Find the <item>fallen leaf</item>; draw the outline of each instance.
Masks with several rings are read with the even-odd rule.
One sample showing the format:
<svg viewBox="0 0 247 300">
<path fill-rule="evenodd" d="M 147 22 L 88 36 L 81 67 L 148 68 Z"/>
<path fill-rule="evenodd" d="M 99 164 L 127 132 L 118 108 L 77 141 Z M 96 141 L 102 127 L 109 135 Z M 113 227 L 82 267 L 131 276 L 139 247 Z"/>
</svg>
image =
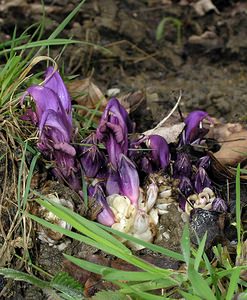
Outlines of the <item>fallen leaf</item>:
<svg viewBox="0 0 247 300">
<path fill-rule="evenodd" d="M 82 106 L 82 108 L 78 111 L 80 115 L 84 115 L 89 111 L 86 109 L 94 109 L 99 105 L 98 109 L 99 111 L 103 111 L 107 103 L 107 100 L 102 92 L 92 81 L 90 77 L 82 80 L 74 80 L 71 82 L 67 84 L 68 90 L 77 103 L 77 104 Z"/>
<path fill-rule="evenodd" d="M 222 144 L 221 148 L 218 152 L 214 153 L 214 155 L 218 161 L 224 165 L 234 166 L 238 163 L 242 162 L 247 159 L 247 130 L 244 129 L 238 132 L 235 132 L 228 136 L 227 140 L 226 140 L 220 144 Z"/>
<path fill-rule="evenodd" d="M 152 129 L 145 132 L 144 131 L 144 135 L 156 134 L 162 136 L 166 140 L 168 144 L 177 142 L 179 136 L 182 132 L 184 128 L 185 124 L 186 123 L 181 122 L 170 126 L 155 128 L 157 129 Z"/>
</svg>

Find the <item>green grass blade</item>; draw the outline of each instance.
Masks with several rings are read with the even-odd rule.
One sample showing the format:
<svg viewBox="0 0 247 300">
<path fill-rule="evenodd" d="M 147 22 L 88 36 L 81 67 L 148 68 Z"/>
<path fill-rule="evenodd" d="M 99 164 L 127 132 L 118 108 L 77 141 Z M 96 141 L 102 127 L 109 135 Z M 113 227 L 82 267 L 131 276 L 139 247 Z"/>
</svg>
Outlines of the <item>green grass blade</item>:
<svg viewBox="0 0 247 300">
<path fill-rule="evenodd" d="M 50 40 L 56 38 L 64 29 L 74 17 L 79 11 L 86 0 L 84 0 L 80 2 L 73 10 L 62 22 L 53 32 L 49 37 L 48 40 Z"/>
<path fill-rule="evenodd" d="M 181 241 L 181 245 L 184 258 L 185 263 L 186 261 L 187 266 L 189 266 L 190 258 L 190 244 L 189 227 L 187 223 L 184 227 L 184 228 Z"/>
<path fill-rule="evenodd" d="M 36 286 L 42 289 L 50 287 L 49 286 L 49 282 L 41 280 L 33 275 L 26 274 L 26 273 L 9 268 L 1 268 L 0 270 L 0 274 L 6 277 L 6 278 L 10 278 L 14 280 L 23 281 L 27 282 Z"/>
<path fill-rule="evenodd" d="M 153 251 L 160 253 L 164 255 L 180 261 L 184 261 L 184 259 L 183 255 L 180 254 L 171 250 L 166 249 L 157 245 L 146 242 L 134 237 L 127 234 L 113 229 L 109 227 L 105 226 L 101 224 L 98 224 L 98 226 L 104 229 L 109 232 L 113 233 L 115 235 L 133 242 L 141 245 Z"/>
<path fill-rule="evenodd" d="M 123 252 L 131 254 L 131 251 L 119 241 L 108 233 L 98 227 L 96 223 L 90 221 L 74 212 L 69 209 L 50 200 L 35 192 L 35 194 L 42 198 L 46 200 L 46 201 L 41 200 L 36 198 L 36 200 L 39 204 L 45 207 L 56 215 L 63 220 L 70 224 L 76 229 L 84 234 L 97 241 L 116 249 L 117 251 L 121 250 Z"/>
<path fill-rule="evenodd" d="M 27 179 L 26 184 L 25 190 L 23 198 L 23 200 L 22 204 L 23 210 L 25 210 L 27 201 L 28 199 L 28 194 L 29 196 L 31 182 L 34 170 L 37 161 L 40 156 L 40 153 L 37 153 L 33 158 L 31 162 L 30 168 L 29 170 Z"/>
<path fill-rule="evenodd" d="M 207 235 L 207 231 L 204 235 L 202 240 L 199 245 L 196 255 L 194 264 L 194 268 L 197 272 L 198 271 L 200 263 L 201 262 L 204 251 Z"/>
<path fill-rule="evenodd" d="M 236 180 L 236 218 L 237 236 L 238 241 L 237 246 L 237 257 L 240 257 L 241 253 L 241 207 L 240 202 L 241 204 L 240 189 L 240 165 L 239 163 L 237 167 Z"/>
<path fill-rule="evenodd" d="M 74 44 L 82 44 L 99 48 L 106 50 L 105 48 L 94 44 L 89 42 L 75 40 L 69 39 L 57 38 L 59 39 L 55 39 L 49 40 L 50 39 L 36 41 L 28 43 L 23 45 L 17 46 L 12 49 L 15 51 L 21 50 L 32 49 L 38 47 L 56 46 Z M 0 55 L 7 53 L 11 51 L 11 49 L 7 49 L 0 51 Z"/>
<path fill-rule="evenodd" d="M 232 274 L 230 280 L 229 286 L 227 291 L 226 300 L 231 300 L 233 297 L 234 293 L 238 286 L 238 282 L 241 270 L 237 268 L 233 268 L 232 270 Z"/>
<path fill-rule="evenodd" d="M 183 291 L 179 291 L 180 294 L 187 300 L 201 300 L 203 299 L 198 296 L 194 295 L 193 295 L 189 293 Z"/>
<path fill-rule="evenodd" d="M 200 299 L 212 300 L 216 300 L 216 299 L 212 291 L 207 283 L 207 281 L 203 279 L 201 275 L 197 272 L 195 270 L 193 267 L 189 267 L 188 270 L 188 276 L 194 291 L 195 291 L 196 294 L 202 298 Z"/>
<path fill-rule="evenodd" d="M 116 250 L 113 251 L 111 247 L 103 245 L 93 240 L 88 237 L 63 228 L 59 226 L 48 222 L 36 216 L 29 214 L 27 214 L 27 216 L 36 222 L 40 224 L 45 227 L 49 228 L 54 231 L 57 232 L 61 233 L 75 240 L 77 240 L 84 243 L 96 248 L 113 255 L 116 253 Z"/>
</svg>

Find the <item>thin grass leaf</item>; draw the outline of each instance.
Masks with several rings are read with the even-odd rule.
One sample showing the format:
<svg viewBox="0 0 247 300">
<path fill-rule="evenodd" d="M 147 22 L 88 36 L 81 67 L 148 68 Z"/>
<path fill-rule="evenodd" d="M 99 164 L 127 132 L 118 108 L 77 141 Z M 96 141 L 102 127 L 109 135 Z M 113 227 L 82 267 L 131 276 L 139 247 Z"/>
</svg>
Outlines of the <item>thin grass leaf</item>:
<svg viewBox="0 0 247 300">
<path fill-rule="evenodd" d="M 39 153 L 37 153 L 32 159 L 30 166 L 27 179 L 26 184 L 25 190 L 22 203 L 22 209 L 25 210 L 28 197 L 30 191 L 30 187 L 33 174 L 36 163 L 41 154 Z"/>
<path fill-rule="evenodd" d="M 136 299 L 155 300 L 161 300 L 169 299 L 164 296 L 152 295 L 154 294 L 144 292 L 134 288 L 133 286 L 128 286 L 128 284 L 121 282 L 113 282 L 118 285 L 122 288 L 128 288 L 132 291 L 129 292 L 129 294 L 132 294 L 138 298 L 133 298 Z"/>
<path fill-rule="evenodd" d="M 131 292 L 133 289 L 143 291 L 150 291 L 158 289 L 164 289 L 169 288 L 169 289 L 173 287 L 178 286 L 185 280 L 183 279 L 176 280 L 169 278 L 171 277 L 168 277 L 164 279 L 155 279 L 145 282 L 134 284 L 129 287 L 121 288 L 120 291 L 125 294 L 131 293 Z M 178 276 L 175 277 L 178 278 Z M 132 288 L 132 289 L 130 288 L 131 286 Z"/>
<path fill-rule="evenodd" d="M 17 190 L 17 196 L 18 210 L 18 214 L 20 214 L 21 206 L 21 187 L 23 171 L 24 169 L 25 159 L 27 148 L 28 143 L 26 142 L 24 142 L 24 146 L 23 153 L 20 166 L 18 177 Z"/>
<path fill-rule="evenodd" d="M 104 229 L 109 232 L 113 233 L 115 235 L 133 242 L 143 246 L 153 251 L 160 253 L 164 255 L 176 259 L 174 260 L 184 261 L 184 259 L 183 255 L 180 254 L 171 250 L 166 249 L 162 247 L 149 243 L 134 237 L 122 232 L 116 230 L 101 224 L 98 224 L 98 226 Z M 193 262 L 193 260 L 190 261 Z"/>
<path fill-rule="evenodd" d="M 118 291 L 101 291 L 99 292 L 90 299 L 93 300 L 130 300 L 130 298 L 129 297 L 122 294 Z"/>
<path fill-rule="evenodd" d="M 108 270 L 109 271 L 113 270 L 115 269 L 105 266 L 104 266 L 90 262 L 87 261 L 82 259 L 76 258 L 72 256 L 65 254 L 63 254 L 65 258 L 83 269 L 88 271 L 99 275 L 103 275 L 104 271 Z"/>
<path fill-rule="evenodd" d="M 201 298 L 195 295 L 193 295 L 184 291 L 179 291 L 181 290 L 177 291 L 187 300 L 202 300 Z"/>
<path fill-rule="evenodd" d="M 152 265 L 133 255 L 131 251 L 114 237 L 110 235 L 98 226 L 98 224 L 88 220 L 75 213 L 69 209 L 62 206 L 48 199 L 45 201 L 39 199 L 35 199 L 39 204 L 47 208 L 47 209 L 79 231 L 93 239 L 101 245 L 111 248 L 110 253 L 114 252 L 116 256 L 136 266 L 137 267 L 152 273 L 159 273 L 167 275 L 167 271 L 158 267 Z"/>
<path fill-rule="evenodd" d="M 59 226 L 48 222 L 36 216 L 29 214 L 27 214 L 28 217 L 45 227 L 49 228 L 54 231 L 57 232 L 61 233 L 75 240 L 77 240 L 84 243 L 96 248 L 113 255 L 116 253 L 116 250 L 113 251 L 111 247 L 109 246 L 102 245 L 102 243 L 97 242 L 85 236 L 71 231 L 63 228 Z"/>
<path fill-rule="evenodd" d="M 181 246 L 184 258 L 185 263 L 186 261 L 187 266 L 189 266 L 190 258 L 190 243 L 189 228 L 187 223 L 184 227 L 181 242 Z"/>
<path fill-rule="evenodd" d="M 213 268 L 205 252 L 203 255 L 203 258 L 207 269 L 210 275 L 209 278 L 211 278 L 212 281 L 211 282 L 214 286 L 216 297 L 218 300 L 220 297 L 221 293 L 218 287 L 218 281 L 217 277 L 218 279 L 216 272 L 218 271 L 214 268 Z"/>
<path fill-rule="evenodd" d="M 26 273 L 9 268 L 1 268 L 0 270 L 0 274 L 8 278 L 19 281 L 24 281 L 34 285 L 42 289 L 47 288 L 48 288 L 49 284 L 49 282 L 42 280 L 38 278 L 33 275 L 26 274 Z"/>
<path fill-rule="evenodd" d="M 207 235 L 207 231 L 204 235 L 202 240 L 199 245 L 196 255 L 194 264 L 194 268 L 197 272 L 198 271 L 200 263 L 202 260 L 202 258 L 204 251 Z"/>
<path fill-rule="evenodd" d="M 233 268 L 232 270 L 232 274 L 230 280 L 230 281 L 227 292 L 226 296 L 226 300 L 230 300 L 232 299 L 236 289 L 237 289 L 238 285 L 238 282 L 240 274 L 240 270 L 237 268 Z"/>
<path fill-rule="evenodd" d="M 52 33 L 49 37 L 48 40 L 51 40 L 57 37 L 64 29 L 70 22 L 75 16 L 79 11 L 86 0 L 84 0 L 80 2 L 70 13 L 62 22 Z"/>
<path fill-rule="evenodd" d="M 188 270 L 188 276 L 194 291 L 197 295 L 201 297 L 201 299 L 212 300 L 216 300 L 216 299 L 212 291 L 207 283 L 198 272 L 197 273 L 193 267 L 189 267 Z"/>
<path fill-rule="evenodd" d="M 108 270 L 104 271 L 103 275 L 104 279 L 110 281 L 121 280 L 124 278 L 128 279 L 126 280 L 129 281 L 144 281 L 155 280 L 164 278 L 164 274 L 155 274 L 146 272 L 136 271 L 123 271 L 115 269 L 114 269 L 110 271 Z M 169 271 L 167 273 L 168 277 L 173 272 Z M 173 284 L 177 282 L 175 281 L 173 281 Z"/>
<path fill-rule="evenodd" d="M 240 182 L 240 165 L 239 163 L 237 167 L 236 180 L 236 218 L 237 236 L 238 241 L 237 246 L 237 257 L 240 257 L 241 253 L 241 216 L 241 204 L 240 189 L 241 191 Z"/>
<path fill-rule="evenodd" d="M 69 209 L 63 206 L 58 204 L 36 192 L 33 193 L 47 201 L 45 201 L 38 199 L 35 200 L 41 205 L 45 207 L 56 215 L 60 218 L 65 221 L 71 225 L 76 229 L 86 235 L 95 240 L 112 247 L 114 249 L 131 254 L 131 251 L 119 241 L 108 233 L 98 227 L 96 223 L 90 221 Z"/>
</svg>

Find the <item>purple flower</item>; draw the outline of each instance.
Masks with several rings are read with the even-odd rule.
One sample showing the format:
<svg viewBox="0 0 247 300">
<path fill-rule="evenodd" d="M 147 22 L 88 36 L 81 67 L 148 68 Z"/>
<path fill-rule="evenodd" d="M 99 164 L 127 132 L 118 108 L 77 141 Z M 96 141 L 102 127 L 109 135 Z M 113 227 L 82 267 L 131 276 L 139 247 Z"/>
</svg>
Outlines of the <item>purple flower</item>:
<svg viewBox="0 0 247 300">
<path fill-rule="evenodd" d="M 210 167 L 211 161 L 210 157 L 207 155 L 208 156 L 204 156 L 199 159 L 199 166 L 204 168 L 206 170 Z"/>
<path fill-rule="evenodd" d="M 192 166 L 190 158 L 188 154 L 184 152 L 180 152 L 182 153 L 178 153 L 177 158 L 174 164 L 174 176 L 177 177 L 183 176 L 190 177 L 192 172 Z"/>
<path fill-rule="evenodd" d="M 211 185 L 211 181 L 208 176 L 207 173 L 203 167 L 199 167 L 195 175 L 194 184 L 194 186 L 196 193 L 200 193 L 206 187 L 207 187 L 211 188 L 212 184 Z"/>
<path fill-rule="evenodd" d="M 169 147 L 165 139 L 162 137 L 158 135 L 149 135 L 147 139 L 147 145 L 151 150 L 151 158 L 153 162 L 158 169 L 166 169 L 169 164 L 170 160 L 170 156 Z"/>
<path fill-rule="evenodd" d="M 101 152 L 96 144 L 97 142 L 96 136 L 93 134 L 88 137 L 82 141 L 83 146 L 79 147 L 78 151 L 80 160 L 82 166 L 86 176 L 89 177 L 96 177 L 100 169 L 104 164 L 105 160 L 103 153 Z"/>
<path fill-rule="evenodd" d="M 193 192 L 193 187 L 191 182 L 189 178 L 185 176 L 182 176 L 180 179 L 179 185 L 179 189 L 181 193 L 179 196 L 179 200 L 180 206 L 184 211 L 185 209 L 186 200 Z"/>
<path fill-rule="evenodd" d="M 120 153 L 127 154 L 128 148 L 128 133 L 132 131 L 132 125 L 127 112 L 124 108 L 119 102 L 116 98 L 112 98 L 108 103 L 101 118 L 100 123 L 97 129 L 96 134 L 99 141 L 103 141 L 106 146 L 109 155 L 109 159 L 113 167 L 117 167 L 118 158 Z"/>
<path fill-rule="evenodd" d="M 110 168 L 110 172 L 106 183 L 106 190 L 108 195 L 119 194 L 120 194 L 120 177 L 118 171 L 117 171 L 112 168 Z"/>
<path fill-rule="evenodd" d="M 115 222 L 114 215 L 108 204 L 103 190 L 99 183 L 95 185 L 93 192 L 91 190 L 92 198 L 93 198 L 98 202 L 99 202 L 102 207 L 102 211 L 98 214 L 97 218 L 98 222 L 104 225 L 108 226 L 112 226 Z"/>
<path fill-rule="evenodd" d="M 39 140 L 37 145 L 40 151 L 50 159 L 54 161 L 55 165 L 53 172 L 57 177 L 67 182 L 70 186 L 76 190 L 80 189 L 81 184 L 78 175 L 78 169 L 77 162 L 75 158 L 76 154 L 75 148 L 70 144 L 71 140 L 72 128 L 71 101 L 62 79 L 57 71 L 56 71 L 51 67 L 47 69 L 44 86 L 35 85 L 28 88 L 21 100 L 22 103 L 26 95 L 30 95 L 34 101 L 36 106 L 35 112 L 28 110 L 28 111 L 24 118 L 31 120 L 34 124 L 38 124 L 39 130 Z"/>
<path fill-rule="evenodd" d="M 202 128 L 202 121 L 205 119 L 212 123 L 212 119 L 208 116 L 208 113 L 200 110 L 197 110 L 192 112 L 186 117 L 184 121 L 186 125 L 184 134 L 183 135 L 181 143 L 184 144 L 190 144 L 197 140 L 197 139 L 201 138 L 206 134 L 208 130 Z"/>
<path fill-rule="evenodd" d="M 121 146 L 116 140 L 114 136 L 111 134 L 110 133 L 106 141 L 106 147 L 109 158 L 109 162 L 110 162 L 112 167 L 116 170 L 117 169 L 118 161 L 121 153 L 122 154 L 123 152 Z"/>
<path fill-rule="evenodd" d="M 180 179 L 179 185 L 179 189 L 183 195 L 187 198 L 189 196 L 193 193 L 193 187 L 191 181 L 188 177 L 184 176 L 183 175 Z"/>
<path fill-rule="evenodd" d="M 213 211 L 222 212 L 226 212 L 228 208 L 226 203 L 225 200 L 224 200 L 221 198 L 217 197 L 217 199 L 216 197 L 212 203 L 212 209 Z"/>
<path fill-rule="evenodd" d="M 131 161 L 130 159 L 125 156 L 125 155 L 121 154 L 120 157 L 118 169 L 120 178 L 120 187 L 121 193 L 129 198 L 132 204 L 136 206 L 138 205 L 139 193 L 139 176 L 135 166 Z"/>
<path fill-rule="evenodd" d="M 70 116 L 72 107 L 71 106 L 71 99 L 69 95 L 68 91 L 60 75 L 57 71 L 55 71 L 53 67 L 48 67 L 48 68 L 45 74 L 45 82 L 44 87 L 51 89 L 59 98 L 62 105 L 68 116 Z"/>
</svg>

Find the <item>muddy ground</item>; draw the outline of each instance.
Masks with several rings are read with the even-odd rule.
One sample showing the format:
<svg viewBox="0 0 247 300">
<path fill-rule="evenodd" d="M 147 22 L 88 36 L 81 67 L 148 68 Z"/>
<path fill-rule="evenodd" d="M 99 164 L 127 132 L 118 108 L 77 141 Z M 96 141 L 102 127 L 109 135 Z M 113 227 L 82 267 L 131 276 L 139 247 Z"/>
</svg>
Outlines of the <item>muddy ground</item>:
<svg viewBox="0 0 247 300">
<path fill-rule="evenodd" d="M 175 104 L 179 90 L 184 91 L 180 107 L 183 113 L 196 109 L 202 109 L 208 111 L 210 115 L 228 121 L 242 121 L 247 114 L 247 89 L 246 85 L 247 73 L 247 41 L 246 37 L 247 19 L 247 5 L 245 1 L 228 1 L 219 0 L 213 1 L 215 8 L 202 14 L 195 5 L 197 1 L 141 0 L 94 0 L 86 2 L 78 14 L 65 29 L 60 36 L 88 42 L 105 47 L 105 49 L 84 45 L 68 46 L 61 55 L 61 49 L 53 49 L 50 54 L 54 58 L 59 57 L 58 64 L 63 67 L 65 75 L 78 75 L 80 79 L 90 76 L 106 95 L 109 89 L 116 88 L 120 90 L 120 94 L 140 90 L 144 92 L 146 98 L 132 116 L 140 130 L 147 129 L 154 124 L 160 121 Z M 0 32 L 1 40 L 6 40 L 11 36 L 16 23 L 18 34 L 22 33 L 27 27 L 40 20 L 42 13 L 42 7 L 39 1 L 11 0 L 13 1 L 0 1 Z M 79 1 L 65 0 L 46 0 L 45 5 L 46 14 L 45 25 L 45 35 L 48 36 L 61 22 Z M 56 262 L 60 254 L 52 249 L 45 248 L 39 251 L 38 263 L 43 268 L 53 274 L 58 270 L 61 259 Z M 14 292 L 9 294 L 10 299 L 44 299 L 44 295 L 36 291 L 33 297 L 33 288 L 29 288 L 22 297 L 24 285 L 20 285 Z M 158 41 L 156 37 L 157 26 L 166 18 L 164 30 Z M 77 251 L 75 246 L 71 253 L 80 253 L 81 249 Z M 49 265 L 53 265 L 53 270 L 49 269 Z"/>
</svg>

